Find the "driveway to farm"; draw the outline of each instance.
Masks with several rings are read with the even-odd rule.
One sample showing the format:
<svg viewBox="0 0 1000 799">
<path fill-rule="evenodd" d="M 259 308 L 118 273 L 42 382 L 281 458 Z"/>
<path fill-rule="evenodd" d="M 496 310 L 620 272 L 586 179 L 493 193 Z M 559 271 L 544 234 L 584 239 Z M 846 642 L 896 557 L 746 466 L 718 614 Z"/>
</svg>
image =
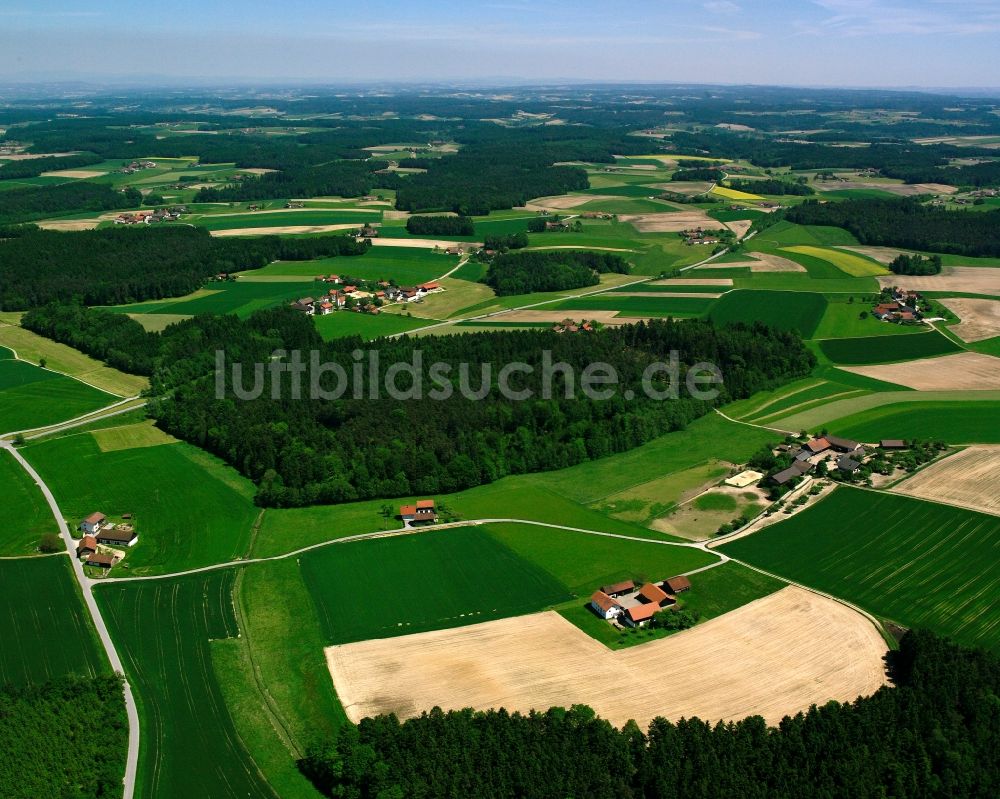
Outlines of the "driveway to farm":
<svg viewBox="0 0 1000 799">
<path fill-rule="evenodd" d="M 87 607 L 112 668 L 124 677 L 125 673 L 122 664 L 94 598 L 92 590 L 93 581 L 85 575 L 82 564 L 75 554 L 75 542 L 52 492 L 39 475 L 9 441 L 0 441 L 0 446 L 9 451 L 22 468 L 32 477 L 44 496 L 55 519 L 64 542 Z M 139 719 L 136 705 L 130 684 L 125 678 L 124 691 L 129 731 L 127 757 L 125 770 L 123 799 L 133 799 L 139 749 Z"/>
</svg>

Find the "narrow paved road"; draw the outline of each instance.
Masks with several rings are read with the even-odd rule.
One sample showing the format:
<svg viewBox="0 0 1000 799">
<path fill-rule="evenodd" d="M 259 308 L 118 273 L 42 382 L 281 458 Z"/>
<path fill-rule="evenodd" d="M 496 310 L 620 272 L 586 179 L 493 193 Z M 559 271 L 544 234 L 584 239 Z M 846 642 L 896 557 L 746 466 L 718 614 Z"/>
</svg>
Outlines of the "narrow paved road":
<svg viewBox="0 0 1000 799">
<path fill-rule="evenodd" d="M 92 582 L 84 573 L 82 564 L 75 554 L 75 542 L 51 491 L 39 475 L 10 442 L 0 440 L 0 446 L 8 450 L 26 472 L 32 477 L 44 496 L 55 519 L 67 549 L 74 572 L 80 585 L 85 602 L 113 670 L 125 676 L 124 670 L 92 592 Z M 124 780 L 124 790 L 123 799 L 133 799 L 139 752 L 139 721 L 137 709 L 131 687 L 126 678 L 124 682 L 124 692 L 129 730 L 128 748 Z"/>
</svg>

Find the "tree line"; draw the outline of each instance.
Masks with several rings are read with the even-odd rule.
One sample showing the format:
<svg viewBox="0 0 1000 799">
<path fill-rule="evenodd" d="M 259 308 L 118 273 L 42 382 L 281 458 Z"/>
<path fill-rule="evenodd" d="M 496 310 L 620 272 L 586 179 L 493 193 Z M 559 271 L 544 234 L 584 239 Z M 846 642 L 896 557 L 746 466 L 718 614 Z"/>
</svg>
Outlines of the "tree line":
<svg viewBox="0 0 1000 799">
<path fill-rule="evenodd" d="M 128 727 L 121 678 L 116 676 L 81 678 L 71 676 L 43 684 L 24 687 L 0 686 L 0 795 L 7 799 L 37 799 L 42 796 L 57 799 L 111 799 L 121 796 L 128 737 Z"/>
<path fill-rule="evenodd" d="M 45 172 L 58 170 L 75 169 L 93 165 L 104 161 L 101 157 L 92 153 L 81 153 L 76 155 L 62 156 L 53 156 L 13 161 L 0 165 L 0 180 L 31 178 L 36 177 Z"/>
<path fill-rule="evenodd" d="M 740 179 L 731 179 L 727 181 L 727 186 L 732 189 L 750 193 L 773 195 L 793 195 L 800 196 L 811 195 L 815 193 L 814 189 L 807 184 L 767 178 L 758 180 Z"/>
<path fill-rule="evenodd" d="M 942 269 L 942 261 L 940 255 L 935 254 L 928 257 L 917 254 L 900 254 L 889 263 L 889 270 L 896 274 L 921 276 L 939 274 Z"/>
<path fill-rule="evenodd" d="M 115 190 L 111 185 L 80 181 L 75 181 L 56 185 L 19 187 L 0 192 L 0 226 L 32 221 L 70 212 L 99 212 L 113 210 L 139 208 L 143 196 L 138 190 L 130 187 L 122 191 Z"/>
<path fill-rule="evenodd" d="M 924 206 L 912 199 L 851 199 L 840 202 L 820 204 L 814 201 L 807 201 L 787 211 L 785 217 L 788 221 L 808 225 L 826 225 L 844 228 L 853 234 L 861 244 L 899 247 L 972 256 L 1000 256 L 1000 210 L 981 212 L 953 211 Z"/>
<path fill-rule="evenodd" d="M 327 196 L 354 197 L 367 195 L 375 188 L 397 188 L 400 180 L 396 174 L 377 174 L 378 170 L 386 168 L 387 161 L 359 161 L 343 160 L 321 165 L 296 166 L 258 176 L 246 176 L 238 182 L 220 188 L 204 187 L 195 195 L 195 202 L 248 201 L 267 199 Z"/>
<path fill-rule="evenodd" d="M 200 227 L 162 225 L 134 226 L 65 232 L 43 230 L 31 225 L 8 228 L 0 233 L 0 310 L 22 310 L 61 298 L 78 297 L 87 305 L 115 305 L 184 295 L 197 289 L 212 275 L 259 268 L 276 260 L 309 260 L 322 257 L 361 255 L 369 246 L 350 237 L 335 235 L 287 238 L 277 236 L 216 238 Z"/>
<path fill-rule="evenodd" d="M 631 721 L 618 730 L 584 705 L 525 714 L 496 710 L 430 711 L 401 723 L 394 715 L 363 719 L 359 725 L 343 725 L 334 739 L 314 746 L 299 767 L 324 795 L 344 799 L 502 799 L 563 799 L 567 797 L 615 797 L 619 799 L 800 799 L 804 797 L 851 797 L 855 799 L 978 799 L 995 796 L 1000 788 L 1000 761 L 995 754 L 1000 725 L 1000 659 L 988 651 L 963 648 L 925 631 L 908 632 L 886 662 L 892 685 L 880 688 L 874 695 L 848 703 L 830 702 L 784 719 L 777 727 L 769 727 L 760 716 L 713 724 L 694 718 L 671 721 L 656 717 L 645 731 Z"/>
<path fill-rule="evenodd" d="M 412 216 L 407 220 L 406 229 L 410 234 L 420 236 L 472 236 L 476 233 L 473 220 L 467 216 L 437 216 Z"/>
<path fill-rule="evenodd" d="M 569 250 L 537 251 L 500 254 L 491 261 L 483 282 L 490 286 L 499 296 L 549 291 L 557 291 L 599 284 L 599 275 L 611 272 L 627 275 L 630 268 L 628 262 L 616 254 Z"/>
</svg>

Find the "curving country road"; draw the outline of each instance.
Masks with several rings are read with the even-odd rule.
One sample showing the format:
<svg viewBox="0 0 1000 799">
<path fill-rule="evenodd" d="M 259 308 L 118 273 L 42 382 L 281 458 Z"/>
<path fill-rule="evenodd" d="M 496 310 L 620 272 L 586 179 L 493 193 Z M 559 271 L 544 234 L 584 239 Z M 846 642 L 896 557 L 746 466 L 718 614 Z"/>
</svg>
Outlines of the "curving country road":
<svg viewBox="0 0 1000 799">
<path fill-rule="evenodd" d="M 113 670 L 125 676 L 124 670 L 92 592 L 92 581 L 85 575 L 82 564 L 75 554 L 75 542 L 51 491 L 40 476 L 9 441 L 0 441 L 0 446 L 9 451 L 22 468 L 32 477 L 44 496 L 55 519 L 64 542 L 87 607 L 103 647 Z M 131 687 L 126 678 L 124 682 L 124 692 L 129 730 L 123 799 L 133 799 L 139 752 L 139 722 L 138 713 Z"/>
</svg>

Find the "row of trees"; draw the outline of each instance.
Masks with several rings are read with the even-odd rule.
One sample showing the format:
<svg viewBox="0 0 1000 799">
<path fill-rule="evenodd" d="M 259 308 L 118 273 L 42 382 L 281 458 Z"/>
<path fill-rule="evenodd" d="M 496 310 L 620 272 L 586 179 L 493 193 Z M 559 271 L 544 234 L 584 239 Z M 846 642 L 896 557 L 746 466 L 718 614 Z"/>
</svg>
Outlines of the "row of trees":
<svg viewBox="0 0 1000 799">
<path fill-rule="evenodd" d="M 935 254 L 926 257 L 919 254 L 900 254 L 891 261 L 889 265 L 890 271 L 896 274 L 921 276 L 939 274 L 942 269 L 942 260 L 940 255 Z"/>
<path fill-rule="evenodd" d="M 567 250 L 556 251 L 511 253 L 498 255 L 491 263 L 483 282 L 490 286 L 500 296 L 548 291 L 557 291 L 594 285 L 598 284 L 600 274 L 611 272 L 625 274 L 629 272 L 629 263 L 617 254 Z"/>
<path fill-rule="evenodd" d="M 475 228 L 473 220 L 466 216 L 412 216 L 407 220 L 406 229 L 412 235 L 424 236 L 429 235 L 442 236 L 471 236 L 475 234 Z"/>
<path fill-rule="evenodd" d="M 741 179 L 730 179 L 727 183 L 728 187 L 735 190 L 752 193 L 772 195 L 789 195 L 802 196 L 811 195 L 815 193 L 813 188 L 804 183 L 767 178 L 758 180 Z"/>
<path fill-rule="evenodd" d="M 1000 210 L 981 212 L 952 211 L 924 206 L 912 199 L 852 199 L 841 202 L 820 204 L 812 200 L 788 210 L 785 218 L 798 224 L 835 226 L 847 229 L 863 244 L 891 246 L 972 256 L 1000 256 Z"/>
<path fill-rule="evenodd" d="M 679 169 L 671 175 L 671 181 L 701 181 L 716 182 L 723 179 L 725 175 L 721 170 L 716 167 L 702 167 L 700 168 L 689 168 Z"/>
<path fill-rule="evenodd" d="M 99 163 L 105 159 L 92 153 L 81 153 L 76 155 L 62 156 L 52 156 L 12 161 L 0 165 L 0 180 L 32 178 L 40 175 L 45 172 L 56 170 L 77 169 Z"/>
<path fill-rule="evenodd" d="M 402 723 L 394 716 L 381 716 L 341 727 L 334 739 L 313 748 L 299 766 L 324 795 L 346 799 L 449 799 L 603 797 L 622 799 L 800 799 L 804 797 L 852 797 L 856 799 L 977 799 L 996 795 L 1000 787 L 1000 761 L 995 754 L 1000 725 L 1000 659 L 988 651 L 965 649 L 927 632 L 910 632 L 886 659 L 893 685 L 852 703 L 830 703 L 784 719 L 777 727 L 768 727 L 760 716 L 714 725 L 695 718 L 673 722 L 657 717 L 644 732 L 632 721 L 619 730 L 584 706 L 523 714 L 497 710 L 431 711 Z"/>
<path fill-rule="evenodd" d="M 306 260 L 322 257 L 363 254 L 369 245 L 346 236 L 327 236 L 283 238 L 277 236 L 217 238 L 200 228 L 170 225 L 121 227 L 69 232 L 48 231 L 29 225 L 5 229 L 0 235 L 0 287 L 0 310 L 22 310 L 70 295 L 78 297 L 87 305 L 113 305 L 182 295 L 198 289 L 210 275 L 259 268 L 275 260 Z"/>
<path fill-rule="evenodd" d="M 110 799 L 121 796 L 128 737 L 128 728 L 121 679 L 113 675 L 94 678 L 65 677 L 52 682 L 28 687 L 0 686 L 0 795 L 7 799 Z"/>
<path fill-rule="evenodd" d="M 73 212 L 99 212 L 111 210 L 139 208 L 143 195 L 137 190 L 131 187 L 119 192 L 109 185 L 78 181 L 47 186 L 15 188 L 0 192 L 0 226 L 36 220 L 51 216 Z"/>
<path fill-rule="evenodd" d="M 488 250 L 492 250 L 500 252 L 513 249 L 522 249 L 528 246 L 529 242 L 528 236 L 526 232 L 522 231 L 521 232 L 506 234 L 495 234 L 487 235 L 484 239 L 484 249 Z"/>
</svg>

